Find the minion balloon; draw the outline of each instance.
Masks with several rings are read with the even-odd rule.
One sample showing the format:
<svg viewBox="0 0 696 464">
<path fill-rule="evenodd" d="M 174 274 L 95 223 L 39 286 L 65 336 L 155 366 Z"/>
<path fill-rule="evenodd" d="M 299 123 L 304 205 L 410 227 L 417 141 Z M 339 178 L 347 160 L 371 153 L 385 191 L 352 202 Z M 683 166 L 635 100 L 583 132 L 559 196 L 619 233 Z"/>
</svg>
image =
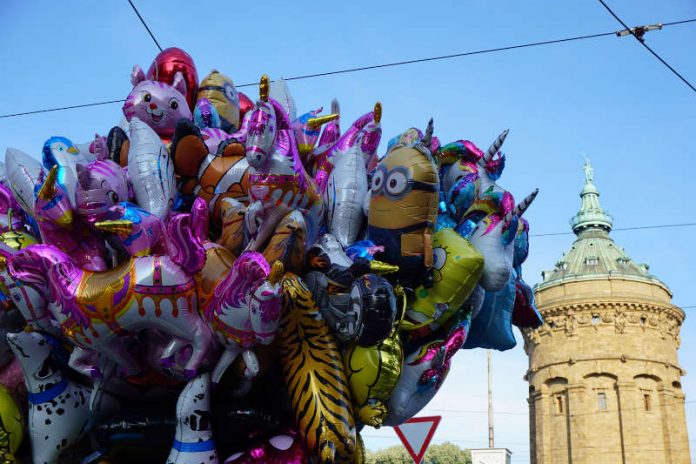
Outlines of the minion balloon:
<svg viewBox="0 0 696 464">
<path fill-rule="evenodd" d="M 204 98 L 210 102 L 219 115 L 221 127 L 226 132 L 231 133 L 239 129 L 240 125 L 240 98 L 232 79 L 220 73 L 216 70 L 212 70 L 201 82 L 198 89 L 197 100 Z"/>
<path fill-rule="evenodd" d="M 433 128 L 431 119 L 423 139 L 414 145 L 399 147 L 389 152 L 379 163 L 372 176 L 368 221 L 368 236 L 370 240 L 383 246 L 385 251 L 376 257 L 380 259 L 399 266 L 397 277 L 405 286 L 414 288 L 423 281 L 428 287 L 432 282 L 432 272 L 433 258 L 432 235 L 438 209 L 438 192 L 439 178 L 437 169 L 429 149 Z"/>
</svg>

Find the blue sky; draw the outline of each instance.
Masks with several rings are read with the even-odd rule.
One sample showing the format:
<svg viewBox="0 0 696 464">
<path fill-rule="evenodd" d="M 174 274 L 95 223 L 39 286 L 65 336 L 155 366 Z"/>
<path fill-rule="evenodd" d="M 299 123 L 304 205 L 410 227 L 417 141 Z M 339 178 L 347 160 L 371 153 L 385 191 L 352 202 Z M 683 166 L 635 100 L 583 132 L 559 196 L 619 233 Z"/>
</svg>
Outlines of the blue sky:
<svg viewBox="0 0 696 464">
<path fill-rule="evenodd" d="M 422 126 L 433 116 L 437 135 L 444 143 L 465 137 L 485 148 L 504 127 L 512 130 L 504 147 L 509 159 L 501 184 L 520 198 L 537 186 L 542 191 L 527 215 L 534 233 L 569 231 L 568 220 L 579 207 L 583 151 L 593 161 L 604 207 L 614 215 L 616 227 L 696 222 L 693 208 L 695 155 L 696 95 L 630 38 L 606 38 L 292 82 L 290 87 L 301 112 L 328 104 L 335 95 L 340 100 L 345 123 L 370 110 L 376 100 L 382 101 L 384 140 L 413 125 Z M 203 8 L 186 1 L 140 1 L 135 2 L 163 47 L 181 46 L 194 57 L 201 77 L 214 67 L 233 78 L 237 84 L 256 82 L 262 72 L 275 78 L 621 29 L 598 2 L 575 0 L 386 2 L 220 2 Z M 72 1 L 4 1 L 0 3 L 1 114 L 126 97 L 130 90 L 129 75 L 134 63 L 147 68 L 158 50 L 125 0 L 108 2 Z M 485 351 L 458 353 L 450 376 L 429 412 L 445 414 L 435 441 L 452 440 L 465 447 L 486 446 L 486 414 L 432 410 L 485 411 Z M 612 235 L 636 261 L 650 263 L 652 272 L 669 285 L 678 305 L 696 305 L 693 264 L 696 257 L 692 228 L 616 232 Z M 104 134 L 120 120 L 120 104 L 0 120 L 0 152 L 11 145 L 38 157 L 43 143 L 51 135 L 65 135 L 77 142 L 86 142 L 97 132 Z M 512 351 L 494 355 L 497 444 L 514 450 L 513 462 L 528 462 L 527 384 L 521 379 L 528 365 L 520 345 Z M 650 33 L 646 40 L 683 74 L 696 83 L 696 25 L 690 24 Z M 610 5 L 630 25 L 664 22 L 696 17 L 694 1 L 612 0 Z M 531 284 L 570 247 L 573 236 L 532 238 L 532 253 L 525 267 L 525 277 Z M 687 320 L 682 330 L 681 363 L 687 372 L 696 373 L 696 309 L 687 309 Z M 377 448 L 398 442 L 392 429 L 365 432 L 368 447 Z M 688 401 L 696 400 L 696 382 L 690 374 L 682 380 Z M 696 402 L 687 405 L 689 429 L 696 434 Z M 254 96 L 255 87 L 239 89 Z"/>
</svg>

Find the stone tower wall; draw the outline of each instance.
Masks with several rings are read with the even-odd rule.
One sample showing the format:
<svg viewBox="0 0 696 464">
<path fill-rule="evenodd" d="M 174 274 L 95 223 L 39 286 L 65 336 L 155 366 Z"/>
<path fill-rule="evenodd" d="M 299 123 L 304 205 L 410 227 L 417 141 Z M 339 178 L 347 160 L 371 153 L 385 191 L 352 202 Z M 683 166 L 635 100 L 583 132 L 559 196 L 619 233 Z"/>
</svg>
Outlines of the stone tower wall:
<svg viewBox="0 0 696 464">
<path fill-rule="evenodd" d="M 684 312 L 672 304 L 670 291 L 660 281 L 628 276 L 593 276 L 540 284 L 536 291 L 537 305 L 546 322 L 539 330 L 524 331 L 525 349 L 529 357 L 529 369 L 526 375 L 529 385 L 531 461 L 538 464 L 643 463 L 689 463 L 689 452 L 681 377 L 684 373 L 678 363 L 679 331 L 684 318 Z"/>
</svg>

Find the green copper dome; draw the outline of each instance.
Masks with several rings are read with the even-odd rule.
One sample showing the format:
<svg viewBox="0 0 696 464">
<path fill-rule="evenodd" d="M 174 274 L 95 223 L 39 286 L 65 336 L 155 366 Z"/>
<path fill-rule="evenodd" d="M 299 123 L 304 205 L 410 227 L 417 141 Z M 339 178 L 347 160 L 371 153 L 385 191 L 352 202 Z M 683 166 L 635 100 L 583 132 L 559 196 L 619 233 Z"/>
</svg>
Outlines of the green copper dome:
<svg viewBox="0 0 696 464">
<path fill-rule="evenodd" d="M 599 201 L 600 193 L 594 183 L 594 174 L 590 163 L 587 159 L 584 166 L 585 182 L 580 195 L 582 202 L 580 210 L 570 221 L 572 229 L 577 237 L 570 250 L 565 253 L 552 270 L 542 271 L 542 281 L 537 287 L 545 287 L 565 279 L 604 277 L 608 276 L 637 278 L 643 280 L 662 283 L 648 272 L 649 268 L 647 264 L 637 264 L 626 254 L 624 249 L 616 244 L 609 234 L 613 226 L 613 218 L 602 207 Z"/>
</svg>

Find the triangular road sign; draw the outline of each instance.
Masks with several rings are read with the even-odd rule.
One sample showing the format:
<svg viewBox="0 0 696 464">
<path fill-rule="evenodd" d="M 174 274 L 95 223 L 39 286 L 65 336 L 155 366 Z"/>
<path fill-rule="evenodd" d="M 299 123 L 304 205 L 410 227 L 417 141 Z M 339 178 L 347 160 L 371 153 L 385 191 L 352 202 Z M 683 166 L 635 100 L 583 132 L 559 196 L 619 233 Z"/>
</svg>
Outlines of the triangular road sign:
<svg viewBox="0 0 696 464">
<path fill-rule="evenodd" d="M 394 427 L 396 433 L 401 440 L 410 455 L 416 464 L 420 464 L 425 454 L 429 444 L 441 420 L 441 416 L 423 417 L 411 418 L 399 426 Z"/>
</svg>

